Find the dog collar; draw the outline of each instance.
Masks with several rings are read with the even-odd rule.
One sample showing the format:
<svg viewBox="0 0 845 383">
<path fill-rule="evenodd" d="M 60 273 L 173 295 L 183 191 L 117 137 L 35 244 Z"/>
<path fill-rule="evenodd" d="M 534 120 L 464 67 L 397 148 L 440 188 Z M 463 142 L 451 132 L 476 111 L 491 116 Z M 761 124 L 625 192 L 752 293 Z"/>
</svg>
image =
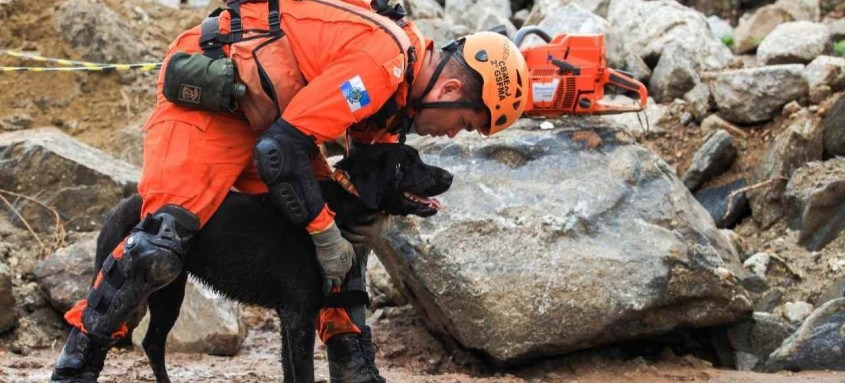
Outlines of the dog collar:
<svg viewBox="0 0 845 383">
<path fill-rule="evenodd" d="M 351 181 L 349 175 L 346 171 L 339 169 L 335 169 L 331 176 L 332 180 L 340 184 L 346 191 L 355 196 L 361 198 L 357 190 Z"/>
</svg>

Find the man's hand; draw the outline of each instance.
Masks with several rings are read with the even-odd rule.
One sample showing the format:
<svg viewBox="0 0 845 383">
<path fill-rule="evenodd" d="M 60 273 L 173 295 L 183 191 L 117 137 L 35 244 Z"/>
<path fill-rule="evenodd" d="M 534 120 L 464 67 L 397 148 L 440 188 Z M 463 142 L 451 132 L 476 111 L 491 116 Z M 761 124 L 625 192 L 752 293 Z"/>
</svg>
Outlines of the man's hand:
<svg viewBox="0 0 845 383">
<path fill-rule="evenodd" d="M 377 212 L 369 215 L 360 220 L 355 224 L 342 230 L 343 237 L 353 244 L 356 245 L 370 245 L 381 233 L 387 224 L 389 218 L 389 214 Z"/>
<path fill-rule="evenodd" d="M 334 222 L 328 228 L 320 232 L 311 234 L 311 236 L 316 248 L 316 257 L 322 269 L 325 278 L 324 289 L 324 293 L 327 294 L 335 287 L 340 287 L 346 274 L 348 273 L 352 266 L 355 254 L 351 243 L 342 237 L 340 230 Z"/>
</svg>

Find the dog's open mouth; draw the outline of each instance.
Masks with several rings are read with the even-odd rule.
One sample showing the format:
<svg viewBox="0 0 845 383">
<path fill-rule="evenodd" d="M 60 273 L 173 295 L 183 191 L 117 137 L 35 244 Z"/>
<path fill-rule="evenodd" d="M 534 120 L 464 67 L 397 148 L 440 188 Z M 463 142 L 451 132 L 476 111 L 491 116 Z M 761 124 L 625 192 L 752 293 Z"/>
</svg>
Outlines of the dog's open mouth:
<svg viewBox="0 0 845 383">
<path fill-rule="evenodd" d="M 409 192 L 405 192 L 404 197 L 411 202 L 424 205 L 432 209 L 441 210 L 442 206 L 440 202 L 435 198 L 424 197 L 418 196 Z"/>
</svg>

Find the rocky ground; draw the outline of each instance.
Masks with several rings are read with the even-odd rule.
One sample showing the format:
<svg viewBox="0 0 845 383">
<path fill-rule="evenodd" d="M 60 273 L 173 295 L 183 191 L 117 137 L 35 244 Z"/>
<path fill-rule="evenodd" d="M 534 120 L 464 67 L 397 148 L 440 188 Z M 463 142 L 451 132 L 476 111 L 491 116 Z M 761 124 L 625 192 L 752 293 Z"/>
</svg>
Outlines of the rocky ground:
<svg viewBox="0 0 845 383">
<path fill-rule="evenodd" d="M 785 370 L 845 369 L 841 333 L 845 276 L 844 196 L 845 156 L 845 59 L 841 58 L 845 35 L 844 2 L 809 0 L 741 1 L 539 0 L 535 1 L 455 0 L 404 0 L 422 30 L 439 41 L 504 23 L 510 32 L 524 23 L 538 24 L 553 32 L 606 32 L 610 65 L 630 72 L 649 86 L 652 101 L 645 113 L 597 118 L 565 117 L 548 126 L 529 119 L 503 137 L 484 141 L 463 137 L 455 144 L 415 140 L 429 160 L 454 170 L 463 170 L 456 154 L 507 182 L 536 172 L 559 182 L 545 187 L 526 181 L 514 186 L 536 194 L 559 219 L 548 219 L 516 197 L 482 205 L 464 196 L 484 181 L 457 183 L 445 198 L 447 213 L 437 217 L 437 228 L 464 221 L 460 206 L 476 206 L 488 220 L 458 238 L 414 220 L 394 225 L 389 245 L 411 243 L 430 263 L 414 263 L 385 249 L 379 252 L 399 289 L 392 284 L 384 267 L 373 267 L 371 289 L 376 290 L 372 315 L 382 371 L 393 382 L 843 382 L 843 372 Z M 80 297 L 89 278 L 94 231 L 106 210 L 133 190 L 140 160 L 140 124 L 154 101 L 155 73 L 0 73 L 0 134 L 0 172 L 0 369 L 0 382 L 44 381 L 67 331 L 59 314 Z M 177 32 L 199 23 L 208 10 L 171 8 L 146 1 L 0 0 L 0 48 L 78 60 L 127 63 L 157 61 Z M 207 332 L 177 331 L 188 352 L 168 356 L 177 381 L 250 382 L 280 380 L 278 322 L 265 310 L 227 305 L 197 292 L 189 310 L 222 326 L 213 342 Z M 475 299 L 496 303 L 503 299 L 484 287 L 492 273 L 509 278 L 502 288 L 528 283 L 502 269 L 511 259 L 448 253 L 479 235 L 498 231 L 498 241 L 519 230 L 535 230 L 520 243 L 530 269 L 511 269 L 545 283 L 548 270 L 582 270 L 565 275 L 574 292 L 564 289 L 550 301 L 524 303 L 514 323 L 496 320 L 513 316 L 503 307 L 466 312 L 469 318 L 486 315 L 492 335 L 448 316 L 465 309 L 449 305 Z M 127 345 L 110 356 L 103 381 L 153 381 L 141 352 Z M 654 250 L 641 246 L 628 252 L 607 250 L 638 238 L 608 239 L 614 228 L 632 237 L 639 226 L 619 226 L 632 222 L 647 222 L 649 239 L 671 232 L 665 240 L 652 242 Z M 424 297 L 430 291 L 443 291 L 436 279 L 443 274 L 456 281 L 454 297 Z M 325 351 L 317 345 L 317 378 L 327 379 Z M 0 54 L 0 65 L 43 65 Z M 664 269 L 660 263 L 674 264 L 679 247 L 688 258 L 681 268 Z M 690 277 L 668 292 L 653 287 L 680 277 Z M 579 180 L 609 183 L 598 190 L 579 189 Z M 517 367 L 493 368 L 489 358 L 502 362 L 520 361 Z M 497 341 L 514 335 L 526 341 L 518 347 Z M 613 254 L 591 259 L 592 243 Z M 603 287 L 614 285 L 639 289 L 640 295 Z M 549 350 L 575 352 L 566 356 L 539 357 Z M 630 339 L 627 322 L 636 323 L 637 339 Z M 678 211 L 664 211 L 660 200 L 673 202 Z M 730 192 L 752 185 L 733 200 L 727 203 Z M 580 208 L 578 195 L 596 197 Z M 561 197 L 549 187 L 576 191 Z M 544 291 L 562 276 L 551 273 Z M 590 262 L 619 261 L 604 269 Z M 554 171 L 577 162 L 578 171 Z M 643 285 L 620 281 L 633 274 Z M 473 245 L 476 249 L 499 242 L 483 241 Z M 623 133 L 606 136 L 608 126 Z M 643 262 L 654 253 L 661 262 Z M 556 253 L 563 243 L 571 252 Z M 631 145 L 648 148 L 653 157 Z M 556 267 L 562 258 L 570 268 Z"/>
</svg>

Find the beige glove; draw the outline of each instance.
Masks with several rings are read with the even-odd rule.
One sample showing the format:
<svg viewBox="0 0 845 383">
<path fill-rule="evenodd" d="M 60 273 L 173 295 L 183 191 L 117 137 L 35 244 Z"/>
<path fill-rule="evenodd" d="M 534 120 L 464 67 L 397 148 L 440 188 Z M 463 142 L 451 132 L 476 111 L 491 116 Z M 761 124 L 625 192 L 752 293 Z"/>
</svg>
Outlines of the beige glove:
<svg viewBox="0 0 845 383">
<path fill-rule="evenodd" d="M 322 269 L 325 278 L 324 287 L 324 293 L 327 294 L 335 287 L 340 287 L 346 274 L 348 273 L 352 266 L 355 254 L 351 243 L 342 237 L 341 233 L 334 221 L 329 227 L 320 232 L 311 234 L 312 239 L 316 248 L 316 257 Z"/>
</svg>

